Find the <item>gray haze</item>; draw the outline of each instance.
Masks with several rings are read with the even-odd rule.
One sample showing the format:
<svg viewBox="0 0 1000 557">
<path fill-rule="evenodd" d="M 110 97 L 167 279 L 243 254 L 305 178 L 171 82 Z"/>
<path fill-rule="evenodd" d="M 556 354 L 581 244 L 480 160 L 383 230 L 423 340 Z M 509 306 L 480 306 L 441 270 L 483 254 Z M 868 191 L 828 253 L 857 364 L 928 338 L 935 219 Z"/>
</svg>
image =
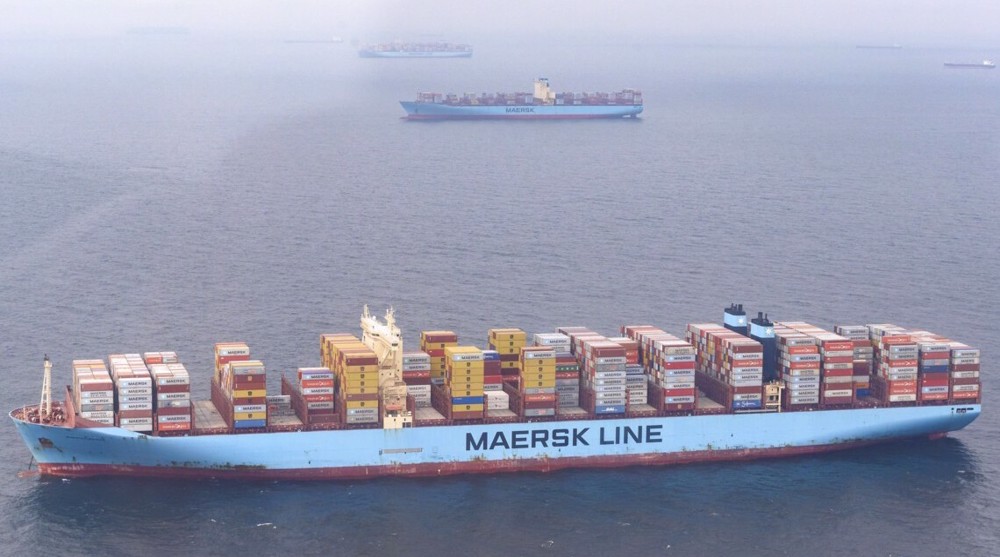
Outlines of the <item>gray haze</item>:
<svg viewBox="0 0 1000 557">
<path fill-rule="evenodd" d="M 596 40 L 651 42 L 704 41 L 731 43 L 897 43 L 909 46 L 996 48 L 1000 19 L 1000 2 L 985 0 L 924 1 L 888 0 L 759 0 L 722 0 L 548 1 L 509 0 L 504 2 L 383 0 L 378 1 L 306 0 L 270 1 L 248 0 L 5 0 L 0 2 L 0 40 L 35 38 L 85 38 L 114 36 L 131 28 L 158 26 L 183 27 L 202 37 L 321 38 L 333 36 L 363 40 L 411 39 L 432 36 L 472 42 L 487 37 L 592 37 Z"/>
</svg>

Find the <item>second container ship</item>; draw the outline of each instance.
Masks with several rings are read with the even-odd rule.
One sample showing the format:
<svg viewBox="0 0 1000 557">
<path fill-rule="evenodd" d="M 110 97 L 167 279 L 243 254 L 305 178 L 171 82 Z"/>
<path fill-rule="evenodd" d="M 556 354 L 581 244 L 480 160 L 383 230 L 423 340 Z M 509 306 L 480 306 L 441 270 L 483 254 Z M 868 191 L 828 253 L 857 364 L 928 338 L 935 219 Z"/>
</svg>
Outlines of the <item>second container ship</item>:
<svg viewBox="0 0 1000 557">
<path fill-rule="evenodd" d="M 810 454 L 914 437 L 938 438 L 969 425 L 980 413 L 980 350 L 930 332 L 883 324 L 836 326 L 831 332 L 804 322 L 771 322 L 765 315 L 749 320 L 740 305 L 729 307 L 722 323 L 691 323 L 681 337 L 649 325 L 625 325 L 612 337 L 581 327 L 558 327 L 555 331 L 530 335 L 519 328 L 490 329 L 483 348 L 462 342 L 453 331 L 423 330 L 419 350 L 406 351 L 392 311 L 382 321 L 363 311 L 360 338 L 350 333 L 321 334 L 318 363 L 269 380 L 263 361 L 253 360 L 247 343 L 216 343 L 210 400 L 198 400 L 191 394 L 191 375 L 173 351 L 121 354 L 72 362 L 72 381 L 62 402 L 52 401 L 48 358 L 41 402 L 9 413 L 42 474 L 68 477 L 103 475 L 272 479 L 335 479 L 555 470 L 566 468 L 653 465 Z"/>
<path fill-rule="evenodd" d="M 506 119 L 580 119 L 637 117 L 643 110 L 643 99 L 640 90 L 626 89 L 613 93 L 555 93 L 546 78 L 539 78 L 534 82 L 534 92 L 465 94 L 420 93 L 416 101 L 399 101 L 410 120 Z"/>
</svg>

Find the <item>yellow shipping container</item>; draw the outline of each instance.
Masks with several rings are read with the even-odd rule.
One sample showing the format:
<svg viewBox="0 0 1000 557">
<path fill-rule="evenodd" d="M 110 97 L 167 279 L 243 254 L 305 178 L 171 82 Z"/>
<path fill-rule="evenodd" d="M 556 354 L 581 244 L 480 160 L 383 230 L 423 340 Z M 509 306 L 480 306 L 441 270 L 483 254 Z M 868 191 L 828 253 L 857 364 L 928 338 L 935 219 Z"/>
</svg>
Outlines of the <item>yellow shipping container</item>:
<svg viewBox="0 0 1000 557">
<path fill-rule="evenodd" d="M 360 379 L 342 379 L 340 382 L 341 387 L 346 388 L 357 388 L 362 387 L 377 388 L 379 384 L 377 378 Z"/>
<path fill-rule="evenodd" d="M 345 407 L 349 409 L 366 408 L 378 408 L 378 401 L 344 401 Z"/>
<path fill-rule="evenodd" d="M 517 328 L 494 328 L 488 330 L 489 337 L 490 339 L 511 340 L 527 340 L 527 333 L 521 329 Z"/>
<path fill-rule="evenodd" d="M 536 364 L 534 360 L 529 360 L 521 364 L 521 369 L 532 370 L 555 370 L 556 366 L 554 362 L 550 364 Z"/>
<path fill-rule="evenodd" d="M 520 346 L 508 347 L 498 346 L 494 345 L 494 350 L 500 354 L 505 355 L 515 355 L 520 353 Z"/>
<path fill-rule="evenodd" d="M 483 391 L 485 383 L 481 382 L 468 381 L 470 382 L 462 381 L 460 382 L 448 382 L 449 387 L 453 390 L 459 389 L 464 390 L 478 390 Z"/>
<path fill-rule="evenodd" d="M 516 361 L 504 361 L 500 363 L 502 369 L 520 369 L 520 362 Z"/>
<path fill-rule="evenodd" d="M 268 418 L 266 412 L 234 412 L 233 416 L 235 420 L 259 420 Z"/>
<path fill-rule="evenodd" d="M 483 411 L 484 407 L 484 404 L 481 403 L 477 404 L 452 404 L 452 411 L 462 412 L 471 411 Z"/>
<path fill-rule="evenodd" d="M 457 390 L 452 389 L 451 393 L 453 397 L 483 396 L 485 392 L 481 389 Z"/>
<path fill-rule="evenodd" d="M 379 369 L 379 365 L 358 365 L 350 366 L 346 365 L 341 367 L 340 371 L 346 374 L 369 373 L 373 373 L 377 374 Z"/>
<path fill-rule="evenodd" d="M 266 389 L 256 389 L 252 390 L 233 390 L 231 393 L 231 398 L 242 398 L 263 397 L 267 395 Z"/>
</svg>

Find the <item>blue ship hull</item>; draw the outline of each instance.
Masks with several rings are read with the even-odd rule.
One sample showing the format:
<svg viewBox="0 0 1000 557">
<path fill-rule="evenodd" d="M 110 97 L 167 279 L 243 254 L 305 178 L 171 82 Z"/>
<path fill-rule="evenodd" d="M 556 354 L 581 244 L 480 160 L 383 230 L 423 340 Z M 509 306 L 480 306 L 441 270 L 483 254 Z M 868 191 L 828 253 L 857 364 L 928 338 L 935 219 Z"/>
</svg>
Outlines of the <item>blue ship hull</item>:
<svg viewBox="0 0 1000 557">
<path fill-rule="evenodd" d="M 468 58 L 472 57 L 472 51 L 391 51 L 359 50 L 359 56 L 365 58 Z"/>
<path fill-rule="evenodd" d="M 373 429 L 227 434 L 162 437 L 148 436 L 113 427 L 73 428 L 28 423 L 11 414 L 17 430 L 32 453 L 42 473 L 63 476 L 121 475 L 128 476 L 249 478 L 272 479 L 342 479 L 387 476 L 433 476 L 464 473 L 488 473 L 522 471 L 551 471 L 565 468 L 608 467 L 748 459 L 818 453 L 905 438 L 938 437 L 963 428 L 979 417 L 980 404 L 954 405 L 667 417 L 631 418 L 480 425 L 423 426 L 396 430 Z"/>
<path fill-rule="evenodd" d="M 584 119 L 637 117 L 643 110 L 643 105 L 501 105 L 497 106 L 481 105 L 453 105 L 438 103 L 407 101 L 400 101 L 401 106 L 407 112 L 407 119 L 416 120 L 492 119 Z"/>
</svg>

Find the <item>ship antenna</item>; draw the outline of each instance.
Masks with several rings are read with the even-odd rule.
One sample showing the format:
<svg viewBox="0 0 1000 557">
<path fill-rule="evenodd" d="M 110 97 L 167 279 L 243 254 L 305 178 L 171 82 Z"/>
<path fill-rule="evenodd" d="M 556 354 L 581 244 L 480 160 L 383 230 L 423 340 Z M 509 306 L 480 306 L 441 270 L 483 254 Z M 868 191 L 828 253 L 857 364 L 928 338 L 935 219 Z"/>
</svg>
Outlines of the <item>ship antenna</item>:
<svg viewBox="0 0 1000 557">
<path fill-rule="evenodd" d="M 46 353 L 44 357 L 44 366 L 43 381 L 40 404 L 39 405 L 39 418 L 42 420 L 48 420 L 51 415 L 51 363 Z"/>
</svg>

